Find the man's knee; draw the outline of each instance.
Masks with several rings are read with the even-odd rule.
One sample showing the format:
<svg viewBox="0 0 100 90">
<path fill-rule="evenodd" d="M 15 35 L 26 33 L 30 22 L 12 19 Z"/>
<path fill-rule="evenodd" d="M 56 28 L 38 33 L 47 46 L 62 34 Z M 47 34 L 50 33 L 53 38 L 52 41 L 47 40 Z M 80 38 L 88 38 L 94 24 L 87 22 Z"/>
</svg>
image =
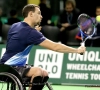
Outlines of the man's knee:
<svg viewBox="0 0 100 90">
<path fill-rule="evenodd" d="M 42 76 L 42 69 L 38 67 L 36 67 L 35 73 L 32 73 L 36 75 L 34 76 Z"/>
<path fill-rule="evenodd" d="M 42 69 L 38 67 L 31 67 L 30 71 L 26 74 L 28 75 L 26 76 L 31 77 L 34 75 L 34 77 L 37 76 L 42 76 Z"/>
<path fill-rule="evenodd" d="M 43 77 L 48 76 L 48 72 L 45 70 L 43 70 Z"/>
<path fill-rule="evenodd" d="M 48 76 L 48 72 L 47 71 L 42 69 L 43 68 L 37 67 L 36 67 L 35 71 L 36 69 L 35 74 L 35 76 L 42 76 L 43 77 Z M 33 72 L 33 74 L 34 74 L 34 73 Z"/>
</svg>

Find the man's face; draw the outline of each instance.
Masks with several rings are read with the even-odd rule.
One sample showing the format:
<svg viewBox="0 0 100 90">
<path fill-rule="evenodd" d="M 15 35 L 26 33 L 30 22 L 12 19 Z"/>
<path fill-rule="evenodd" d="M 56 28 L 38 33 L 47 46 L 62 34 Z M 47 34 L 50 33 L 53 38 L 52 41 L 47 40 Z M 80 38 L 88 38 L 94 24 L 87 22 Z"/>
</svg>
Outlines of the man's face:
<svg viewBox="0 0 100 90">
<path fill-rule="evenodd" d="M 39 8 L 37 6 L 35 9 L 35 13 L 34 11 L 31 16 L 31 20 L 32 20 L 34 25 L 40 25 L 42 18 L 41 12 Z"/>
<path fill-rule="evenodd" d="M 97 8 L 96 11 L 96 16 L 100 15 L 100 8 Z"/>
<path fill-rule="evenodd" d="M 65 10 L 68 12 L 72 12 L 73 11 L 73 7 L 71 3 L 67 4 L 66 3 Z"/>
</svg>

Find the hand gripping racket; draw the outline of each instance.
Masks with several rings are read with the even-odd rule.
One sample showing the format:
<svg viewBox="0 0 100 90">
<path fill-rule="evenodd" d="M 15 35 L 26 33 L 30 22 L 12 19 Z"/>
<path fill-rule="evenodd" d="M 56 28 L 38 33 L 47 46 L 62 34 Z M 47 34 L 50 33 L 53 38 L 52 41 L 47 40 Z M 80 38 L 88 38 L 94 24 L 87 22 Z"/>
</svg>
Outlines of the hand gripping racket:
<svg viewBox="0 0 100 90">
<path fill-rule="evenodd" d="M 95 34 L 96 28 L 95 29 L 96 25 L 96 24 L 90 16 L 86 14 L 80 14 L 77 20 L 77 22 L 81 35 L 81 37 L 82 41 L 81 46 L 85 46 L 85 41 L 90 38 L 93 38 L 91 37 Z M 80 54 L 83 55 L 83 53 Z"/>
</svg>

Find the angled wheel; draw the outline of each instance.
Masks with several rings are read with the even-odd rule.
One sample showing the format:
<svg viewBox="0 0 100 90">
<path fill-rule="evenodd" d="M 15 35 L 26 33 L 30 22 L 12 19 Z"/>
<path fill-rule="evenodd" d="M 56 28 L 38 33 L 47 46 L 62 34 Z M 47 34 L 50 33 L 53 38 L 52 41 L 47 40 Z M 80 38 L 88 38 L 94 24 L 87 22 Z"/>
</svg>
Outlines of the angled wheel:
<svg viewBox="0 0 100 90">
<path fill-rule="evenodd" d="M 5 72 L 1 72 L 3 73 L 0 73 L 0 90 L 23 90 L 23 86 L 19 79 L 14 75 L 10 73 Z"/>
</svg>

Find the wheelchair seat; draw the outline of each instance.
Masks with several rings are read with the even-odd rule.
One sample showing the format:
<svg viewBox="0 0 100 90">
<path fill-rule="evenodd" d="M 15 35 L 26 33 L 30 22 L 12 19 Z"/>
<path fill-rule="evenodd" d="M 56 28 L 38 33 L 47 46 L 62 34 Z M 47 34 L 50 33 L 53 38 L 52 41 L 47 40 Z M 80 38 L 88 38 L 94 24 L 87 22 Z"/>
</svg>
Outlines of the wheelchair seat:
<svg viewBox="0 0 100 90">
<path fill-rule="evenodd" d="M 4 84 L 7 83 L 6 85 L 7 85 L 6 89 L 4 88 L 5 89 L 0 89 L 3 90 L 26 90 L 26 87 L 29 87 L 31 78 L 30 77 L 26 77 L 22 78 L 18 72 L 11 66 L 3 64 L 0 64 L 0 83 L 2 83 L 3 81 Z M 53 90 L 50 84 L 48 82 L 44 84 L 50 89 L 48 90 Z M 17 86 L 18 89 L 16 89 L 16 84 Z M 10 89 L 9 88 L 10 86 Z"/>
</svg>

